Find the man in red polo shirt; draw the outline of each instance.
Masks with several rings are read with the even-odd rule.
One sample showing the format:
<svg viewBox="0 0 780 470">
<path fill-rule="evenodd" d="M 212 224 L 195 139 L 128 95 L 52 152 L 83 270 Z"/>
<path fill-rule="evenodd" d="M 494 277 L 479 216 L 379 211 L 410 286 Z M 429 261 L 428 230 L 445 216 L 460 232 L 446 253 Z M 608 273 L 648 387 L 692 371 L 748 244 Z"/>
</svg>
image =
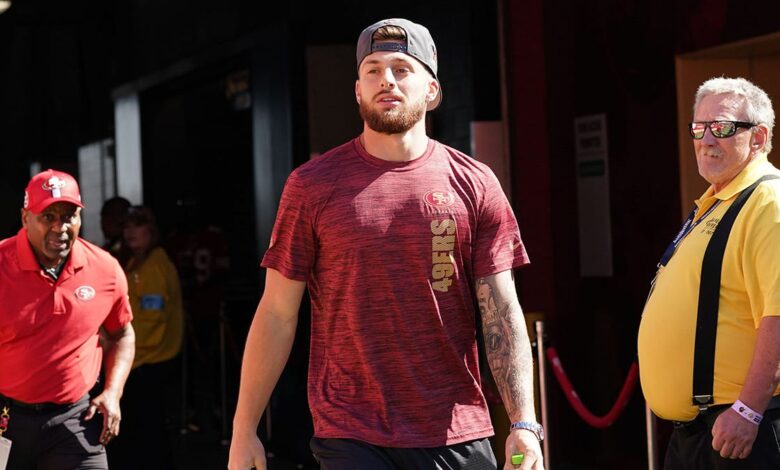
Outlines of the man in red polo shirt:
<svg viewBox="0 0 780 470">
<path fill-rule="evenodd" d="M 107 469 L 104 446 L 118 433 L 121 416 L 119 402 L 134 355 L 134 333 L 130 323 L 132 316 L 127 295 L 127 282 L 119 263 L 105 251 L 79 238 L 81 201 L 78 184 L 70 174 L 48 169 L 34 176 L 26 188 L 21 216 L 23 226 L 16 236 L 0 241 L 0 401 L 0 413 L 7 412 L 7 420 L 0 422 L 0 435 L 11 441 L 8 470 Z M 102 363 L 106 382 L 97 384 Z M 0 449 L 0 462 L 7 447 L 7 441 Z M 103 349 L 100 340 L 101 329 L 105 340 Z M 102 414 L 102 420 L 94 418 L 96 413 Z"/>
</svg>

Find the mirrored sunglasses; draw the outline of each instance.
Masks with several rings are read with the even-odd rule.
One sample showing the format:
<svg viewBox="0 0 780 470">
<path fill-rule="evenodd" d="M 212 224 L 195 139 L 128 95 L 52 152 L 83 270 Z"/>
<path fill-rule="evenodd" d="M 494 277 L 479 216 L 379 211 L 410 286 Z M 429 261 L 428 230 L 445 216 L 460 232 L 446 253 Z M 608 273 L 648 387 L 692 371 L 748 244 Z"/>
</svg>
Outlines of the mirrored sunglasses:
<svg viewBox="0 0 780 470">
<path fill-rule="evenodd" d="M 748 129 L 756 126 L 756 124 L 747 122 L 737 121 L 720 120 L 718 121 L 707 121 L 691 122 L 689 125 L 689 130 L 693 139 L 698 140 L 702 139 L 704 136 L 708 127 L 715 138 L 727 138 L 733 136 L 739 128 L 744 128 Z"/>
</svg>

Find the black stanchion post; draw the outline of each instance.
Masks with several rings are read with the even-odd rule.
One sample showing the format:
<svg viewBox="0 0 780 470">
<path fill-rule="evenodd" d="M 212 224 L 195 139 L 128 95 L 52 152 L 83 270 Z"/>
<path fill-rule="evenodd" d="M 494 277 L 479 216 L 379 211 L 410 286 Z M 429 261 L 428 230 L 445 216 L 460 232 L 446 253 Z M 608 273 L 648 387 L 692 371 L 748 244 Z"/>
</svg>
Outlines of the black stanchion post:
<svg viewBox="0 0 780 470">
<path fill-rule="evenodd" d="M 546 365 L 544 349 L 544 321 L 535 321 L 536 337 L 537 367 L 539 376 L 540 396 L 541 405 L 542 423 L 545 433 L 545 439 L 542 441 L 543 447 L 545 470 L 552 470 L 549 446 L 549 436 L 551 436 L 548 419 L 547 389 L 546 378 Z"/>
<path fill-rule="evenodd" d="M 656 432 L 656 420 L 655 416 L 647 404 L 645 406 L 647 437 L 648 468 L 648 470 L 654 470 L 658 469 L 657 439 Z"/>
<path fill-rule="evenodd" d="M 226 358 L 226 325 L 225 306 L 224 301 L 220 302 L 219 331 L 220 359 L 220 381 L 221 403 L 221 430 L 220 443 L 224 446 L 229 445 L 228 430 L 227 401 L 227 381 Z"/>
<path fill-rule="evenodd" d="M 186 311 L 184 313 L 184 333 L 182 341 L 181 358 L 181 385 L 180 389 L 181 397 L 180 414 L 181 412 L 179 434 L 186 434 L 188 431 L 187 400 L 188 388 L 188 353 L 189 331 L 189 318 Z"/>
</svg>

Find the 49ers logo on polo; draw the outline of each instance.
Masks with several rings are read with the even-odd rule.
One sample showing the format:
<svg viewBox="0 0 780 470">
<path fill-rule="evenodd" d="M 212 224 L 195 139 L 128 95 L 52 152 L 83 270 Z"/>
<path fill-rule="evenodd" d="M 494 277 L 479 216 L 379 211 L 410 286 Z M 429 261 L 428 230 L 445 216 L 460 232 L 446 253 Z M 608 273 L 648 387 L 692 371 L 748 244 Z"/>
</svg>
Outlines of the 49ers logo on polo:
<svg viewBox="0 0 780 470">
<path fill-rule="evenodd" d="M 75 296 L 79 299 L 83 301 L 89 301 L 95 297 L 95 290 L 93 287 L 84 285 L 86 286 L 81 286 L 77 288 L 74 292 Z"/>
<path fill-rule="evenodd" d="M 455 197 L 450 191 L 433 190 L 425 194 L 424 199 L 425 203 L 432 207 L 437 208 L 450 207 L 455 201 Z"/>
</svg>

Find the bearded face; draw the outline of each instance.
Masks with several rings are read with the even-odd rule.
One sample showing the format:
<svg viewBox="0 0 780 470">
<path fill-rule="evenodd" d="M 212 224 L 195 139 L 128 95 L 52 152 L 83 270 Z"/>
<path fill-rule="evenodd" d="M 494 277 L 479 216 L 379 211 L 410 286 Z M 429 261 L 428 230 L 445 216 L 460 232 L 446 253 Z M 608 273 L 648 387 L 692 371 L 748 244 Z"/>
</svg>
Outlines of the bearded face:
<svg viewBox="0 0 780 470">
<path fill-rule="evenodd" d="M 417 101 L 408 101 L 396 107 L 389 109 L 378 109 L 373 104 L 376 100 L 361 100 L 359 107 L 360 115 L 370 129 L 376 132 L 390 135 L 404 133 L 410 129 L 424 117 L 427 104 L 425 96 L 421 96 Z M 388 92 L 380 92 L 377 98 L 382 94 Z"/>
</svg>

